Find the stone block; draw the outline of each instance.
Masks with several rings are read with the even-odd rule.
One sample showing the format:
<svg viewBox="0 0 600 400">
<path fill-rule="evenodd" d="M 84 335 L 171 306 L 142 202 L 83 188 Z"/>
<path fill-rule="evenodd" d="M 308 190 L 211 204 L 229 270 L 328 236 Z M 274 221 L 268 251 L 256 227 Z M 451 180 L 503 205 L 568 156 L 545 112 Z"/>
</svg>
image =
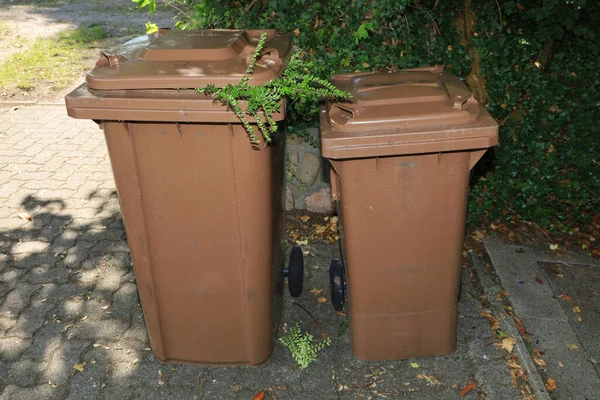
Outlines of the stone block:
<svg viewBox="0 0 600 400">
<path fill-rule="evenodd" d="M 334 205 L 331 194 L 331 188 L 324 188 L 317 192 L 305 197 L 304 202 L 308 211 L 318 213 L 325 214 L 329 214 L 333 213 L 334 209 Z"/>
</svg>

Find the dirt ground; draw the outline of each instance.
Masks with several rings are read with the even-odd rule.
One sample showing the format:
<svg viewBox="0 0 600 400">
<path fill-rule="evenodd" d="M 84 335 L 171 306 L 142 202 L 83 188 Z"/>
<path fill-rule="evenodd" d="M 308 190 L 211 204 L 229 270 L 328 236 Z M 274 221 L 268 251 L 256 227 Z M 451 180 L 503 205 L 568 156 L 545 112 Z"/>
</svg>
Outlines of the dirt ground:
<svg viewBox="0 0 600 400">
<path fill-rule="evenodd" d="M 131 0 L 40 0 L 34 1 L 12 0 L 0 0 L 0 18 L 7 31 L 0 35 L 0 66 L 14 53 L 26 51 L 35 39 L 52 37 L 63 30 L 102 24 L 107 37 L 100 45 L 101 48 L 111 48 L 131 38 L 145 33 L 145 22 L 152 21 L 163 27 L 174 27 L 176 12 L 163 6 L 157 7 L 157 13 L 152 17 L 146 10 L 137 11 Z M 0 102 L 17 102 L 50 103 L 59 101 L 74 87 L 82 82 L 86 72 L 91 69 L 97 58 L 98 49 L 89 49 L 88 67 L 81 71 L 81 75 L 75 78 L 72 85 L 66 89 L 57 91 L 52 89 L 50 83 L 41 82 L 32 92 L 16 89 L 0 91 Z"/>
</svg>

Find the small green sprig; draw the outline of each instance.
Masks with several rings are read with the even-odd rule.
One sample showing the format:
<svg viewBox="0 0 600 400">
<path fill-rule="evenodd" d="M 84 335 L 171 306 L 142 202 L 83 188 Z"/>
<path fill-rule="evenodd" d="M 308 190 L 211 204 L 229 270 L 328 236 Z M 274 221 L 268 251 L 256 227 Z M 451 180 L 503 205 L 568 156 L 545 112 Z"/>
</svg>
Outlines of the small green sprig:
<svg viewBox="0 0 600 400">
<path fill-rule="evenodd" d="M 307 368 L 309 364 L 315 361 L 317 357 L 317 353 L 326 347 L 331 345 L 331 341 L 329 337 L 319 342 L 314 342 L 312 334 L 306 333 L 302 334 L 300 327 L 297 325 L 290 329 L 289 334 L 278 339 L 291 353 L 293 359 L 297 362 L 301 369 Z"/>
<path fill-rule="evenodd" d="M 280 111 L 280 102 L 284 97 L 294 101 L 304 102 L 315 97 L 323 99 L 344 99 L 349 97 L 348 93 L 338 89 L 329 82 L 311 75 L 297 52 L 293 53 L 287 66 L 280 77 L 258 86 L 249 84 L 250 77 L 261 54 L 267 39 L 267 33 L 262 33 L 245 74 L 237 84 L 229 84 L 221 88 L 211 84 L 195 90 L 200 93 L 212 95 L 213 99 L 227 105 L 242 123 L 254 144 L 260 143 L 259 137 L 247 117 L 254 119 L 260 134 L 268 144 L 271 140 L 271 135 L 277 131 L 277 124 L 272 115 Z M 240 106 L 240 101 L 247 101 L 245 109 Z"/>
</svg>

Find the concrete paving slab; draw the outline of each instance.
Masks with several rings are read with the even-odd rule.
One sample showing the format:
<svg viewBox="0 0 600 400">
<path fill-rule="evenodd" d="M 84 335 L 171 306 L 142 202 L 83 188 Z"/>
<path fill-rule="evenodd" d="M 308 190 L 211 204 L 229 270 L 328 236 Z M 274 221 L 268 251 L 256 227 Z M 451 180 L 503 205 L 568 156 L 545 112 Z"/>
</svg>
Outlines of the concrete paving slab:
<svg viewBox="0 0 600 400">
<path fill-rule="evenodd" d="M 594 298 L 595 284 L 599 277 L 595 266 L 580 266 L 564 263 L 539 266 L 534 251 L 526 247 L 516 246 L 496 240 L 487 240 L 485 246 L 495 270 L 509 296 L 515 315 L 521 319 L 526 330 L 531 333 L 531 346 L 542 351 L 546 366 L 539 371 L 543 379 L 554 378 L 557 388 L 549 393 L 554 399 L 596 399 L 600 390 L 600 377 L 585 344 L 596 351 L 597 331 L 600 322 L 594 315 L 598 305 Z M 574 303 L 571 297 L 563 297 L 568 292 L 572 293 L 590 313 L 591 320 L 584 326 L 576 320 L 581 312 L 573 312 Z"/>
<path fill-rule="evenodd" d="M 587 361 L 593 365 L 596 371 L 600 376 L 600 340 L 598 340 L 598 332 L 600 332 L 600 269 L 594 266 L 589 266 L 558 263 L 545 263 L 541 264 L 547 280 L 557 295 L 557 300 L 565 313 L 571 326 L 582 344 L 582 350 L 585 354 Z"/>
<path fill-rule="evenodd" d="M 530 355 L 527 345 L 521 336 L 519 331 L 513 319 L 504 313 L 504 306 L 500 301 L 496 299 L 496 293 L 493 289 L 496 285 L 492 278 L 493 268 L 490 264 L 486 264 L 482 257 L 478 254 L 473 252 L 471 258 L 474 264 L 480 283 L 484 290 L 484 296 L 489 300 L 489 307 L 493 314 L 500 316 L 499 320 L 500 328 L 516 341 L 514 351 L 519 359 L 520 364 L 526 372 L 528 376 L 528 380 L 532 387 L 533 392 L 538 400 L 550 400 L 550 396 L 545 386 L 542 378 Z"/>
<path fill-rule="evenodd" d="M 547 319 L 527 318 L 522 320 L 527 330 L 533 334 L 533 345 L 544 352 L 543 359 L 547 364 L 543 376 L 555 378 L 557 389 L 551 393 L 554 399 L 585 399 L 592 400 L 597 398 L 600 391 L 600 379 L 592 364 L 587 358 L 584 348 L 577 335 L 568 322 Z"/>
<path fill-rule="evenodd" d="M 576 264 L 600 266 L 600 260 L 596 260 L 584 251 L 580 249 L 574 249 L 554 251 L 550 249 L 548 244 L 538 244 L 530 246 L 530 248 L 534 254 L 535 259 L 540 262 L 558 262 L 570 264 Z"/>
<path fill-rule="evenodd" d="M 566 317 L 562 309 L 554 299 L 554 294 L 550 286 L 538 283 L 535 279 L 544 275 L 536 260 L 534 252 L 527 247 L 507 244 L 501 241 L 493 240 L 486 240 L 485 247 L 500 278 L 505 289 L 511 296 L 510 300 L 518 311 L 520 317 L 530 316 L 540 318 L 546 318 L 566 321 Z"/>
</svg>

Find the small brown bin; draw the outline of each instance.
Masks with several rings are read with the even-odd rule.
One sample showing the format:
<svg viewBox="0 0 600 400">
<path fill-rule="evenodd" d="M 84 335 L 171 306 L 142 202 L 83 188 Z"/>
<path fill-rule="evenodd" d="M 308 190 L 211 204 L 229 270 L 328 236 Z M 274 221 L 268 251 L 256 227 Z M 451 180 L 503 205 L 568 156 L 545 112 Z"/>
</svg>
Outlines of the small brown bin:
<svg viewBox="0 0 600 400">
<path fill-rule="evenodd" d="M 383 360 L 447 354 L 455 351 L 457 307 L 469 177 L 469 171 L 488 148 L 497 144 L 498 125 L 460 80 L 438 67 L 387 73 L 350 74 L 334 76 L 333 84 L 352 93 L 355 100 L 351 103 L 330 104 L 321 110 L 322 152 L 330 160 L 333 195 L 337 202 L 341 228 L 342 252 L 345 263 L 351 336 L 354 355 L 363 360 Z"/>
<path fill-rule="evenodd" d="M 271 145 L 251 145 L 247 132 L 232 112 L 209 97 L 188 89 L 212 85 L 236 84 L 245 73 L 261 31 L 173 31 L 136 38 L 112 53 L 106 53 L 86 79 L 86 83 L 66 96 L 69 116 L 95 120 L 102 125 L 107 143 L 149 337 L 154 352 L 159 360 L 210 364 L 260 364 L 270 356 L 280 313 L 283 277 L 284 138 L 279 134 Z M 264 51 L 251 78 L 251 83 L 258 84 L 278 77 L 291 51 L 290 38 L 270 32 Z M 283 103 L 281 113 L 273 117 L 284 120 Z"/>
</svg>

